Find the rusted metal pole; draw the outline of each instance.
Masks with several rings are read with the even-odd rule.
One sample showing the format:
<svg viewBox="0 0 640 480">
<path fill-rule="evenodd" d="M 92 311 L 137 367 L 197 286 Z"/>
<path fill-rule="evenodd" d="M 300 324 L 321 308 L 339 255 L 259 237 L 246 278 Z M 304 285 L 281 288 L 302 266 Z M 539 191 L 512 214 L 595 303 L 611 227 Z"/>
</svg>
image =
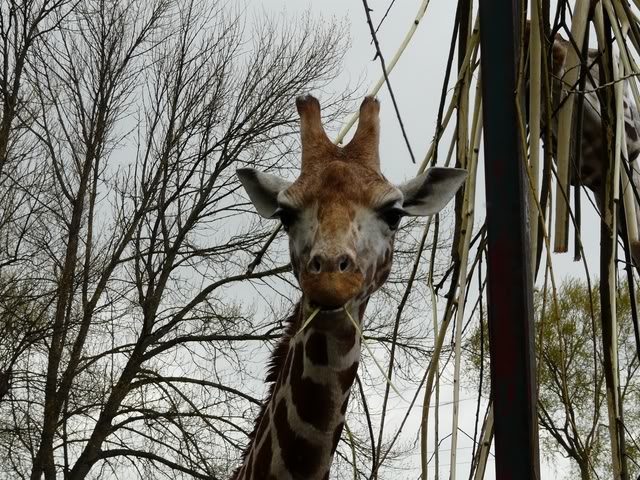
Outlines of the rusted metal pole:
<svg viewBox="0 0 640 480">
<path fill-rule="evenodd" d="M 488 312 L 491 358 L 492 393 L 495 411 L 495 449 L 496 479 L 501 480 L 516 480 L 539 479 L 538 429 L 537 424 L 533 314 L 532 299 L 532 277 L 530 269 L 529 240 L 526 201 L 528 192 L 525 174 L 516 102 L 524 102 L 516 94 L 517 59 L 519 55 L 521 0 L 479 0 L 484 134 L 485 172 L 488 247 Z"/>
</svg>

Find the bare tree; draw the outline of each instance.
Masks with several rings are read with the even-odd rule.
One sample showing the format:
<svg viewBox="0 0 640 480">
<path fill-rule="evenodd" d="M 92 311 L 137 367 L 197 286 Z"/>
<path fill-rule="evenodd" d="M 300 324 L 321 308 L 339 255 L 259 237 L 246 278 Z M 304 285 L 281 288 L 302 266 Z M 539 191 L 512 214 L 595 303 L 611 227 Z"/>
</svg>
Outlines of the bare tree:
<svg viewBox="0 0 640 480">
<path fill-rule="evenodd" d="M 297 146 L 290 133 L 298 128 L 292 98 L 309 90 L 322 90 L 338 73 L 346 41 L 345 26 L 302 17 L 293 22 L 263 17 L 252 26 L 242 10 L 206 1 L 136 0 L 4 2 L 0 8 L 2 55 L 0 149 L 2 328 L 18 337 L 3 337 L 0 391 L 0 471 L 11 478 L 83 478 L 135 473 L 142 478 L 222 478 L 230 471 L 248 431 L 247 417 L 261 401 L 242 387 L 250 374 L 239 368 L 238 356 L 281 333 L 277 317 L 267 312 L 266 320 L 254 321 L 255 306 L 241 299 L 235 288 L 253 292 L 266 278 L 276 279 L 290 269 L 277 248 L 265 254 L 262 250 L 271 230 L 247 216 L 233 171 L 238 165 L 287 170 Z M 330 99 L 332 113 L 339 114 L 343 98 Z M 287 302 L 279 299 L 274 314 L 288 308 Z M 247 269 L 258 254 L 262 264 Z"/>
</svg>

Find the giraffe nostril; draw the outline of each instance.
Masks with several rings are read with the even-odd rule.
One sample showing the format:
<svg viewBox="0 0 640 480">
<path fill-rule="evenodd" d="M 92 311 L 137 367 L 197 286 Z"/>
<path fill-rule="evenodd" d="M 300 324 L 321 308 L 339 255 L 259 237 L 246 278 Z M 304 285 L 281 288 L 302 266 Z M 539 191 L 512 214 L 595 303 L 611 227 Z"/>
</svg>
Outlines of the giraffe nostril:
<svg viewBox="0 0 640 480">
<path fill-rule="evenodd" d="M 340 258 L 339 265 L 339 270 L 340 272 L 344 272 L 350 270 L 352 264 L 351 260 L 348 255 L 344 255 Z"/>
<path fill-rule="evenodd" d="M 312 273 L 320 273 L 322 270 L 322 263 L 320 258 L 318 255 L 314 255 L 309 262 L 308 266 L 308 270 Z"/>
<path fill-rule="evenodd" d="M 333 272 L 336 273 L 343 273 L 352 272 L 354 269 L 355 263 L 352 256 L 345 254 L 337 256 L 327 257 L 320 254 L 314 254 L 309 260 L 307 264 L 307 271 L 312 274 L 329 273 Z"/>
</svg>

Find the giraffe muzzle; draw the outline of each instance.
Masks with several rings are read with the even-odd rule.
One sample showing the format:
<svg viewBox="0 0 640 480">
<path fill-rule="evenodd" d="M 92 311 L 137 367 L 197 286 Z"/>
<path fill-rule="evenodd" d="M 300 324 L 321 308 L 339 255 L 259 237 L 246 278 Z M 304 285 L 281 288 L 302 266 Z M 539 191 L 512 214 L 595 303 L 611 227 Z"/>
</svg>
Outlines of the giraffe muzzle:
<svg viewBox="0 0 640 480">
<path fill-rule="evenodd" d="M 302 273 L 300 280 L 301 288 L 311 303 L 316 305 L 323 310 L 331 310 L 340 308 L 357 295 L 362 290 L 364 278 L 362 274 L 358 271 L 352 272 Z"/>
</svg>

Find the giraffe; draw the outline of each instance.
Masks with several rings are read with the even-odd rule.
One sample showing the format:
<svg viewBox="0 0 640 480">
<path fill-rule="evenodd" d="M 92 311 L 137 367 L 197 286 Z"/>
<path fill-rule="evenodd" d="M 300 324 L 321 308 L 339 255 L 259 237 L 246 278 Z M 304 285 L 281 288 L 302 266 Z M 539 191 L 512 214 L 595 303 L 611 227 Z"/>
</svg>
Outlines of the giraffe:
<svg viewBox="0 0 640 480">
<path fill-rule="evenodd" d="M 604 203 L 604 177 L 605 165 L 607 161 L 606 142 L 603 136 L 599 97 L 596 90 L 600 85 L 599 65 L 598 60 L 601 53 L 596 49 L 588 49 L 586 61 L 588 72 L 585 85 L 581 150 L 581 163 L 578 179 L 574 172 L 578 169 L 571 169 L 572 174 L 571 181 L 573 185 L 581 184 L 593 192 L 596 206 L 600 212 Z M 633 186 L 640 193 L 640 169 L 637 161 L 640 154 L 640 114 L 629 86 L 629 81 L 625 80 L 623 105 L 624 113 L 624 141 L 622 145 L 622 161 L 628 164 Z M 554 157 L 557 151 L 557 135 L 558 131 L 557 110 L 567 91 L 578 87 L 564 84 L 563 77 L 566 72 L 566 63 L 568 51 L 574 47 L 558 33 L 554 38 L 551 46 L 553 99 L 552 136 L 551 152 Z M 630 249 L 636 265 L 640 266 L 640 245 L 631 242 Z M 640 220 L 640 204 L 636 195 L 634 202 L 636 218 Z M 525 39 L 528 39 L 529 20 L 526 25 Z M 571 154 L 571 160 L 574 164 L 575 154 Z"/>
<path fill-rule="evenodd" d="M 351 387 L 355 379 L 360 357 L 360 338 L 346 311 L 361 327 L 369 296 L 385 282 L 391 268 L 394 238 L 402 217 L 431 215 L 441 210 L 454 195 L 466 178 L 466 171 L 452 168 L 433 168 L 398 187 L 391 185 L 380 172 L 379 145 L 379 102 L 372 97 L 366 97 L 361 105 L 358 127 L 352 140 L 344 147 L 333 145 L 322 127 L 320 105 L 317 99 L 308 95 L 297 98 L 296 104 L 300 119 L 302 158 L 300 176 L 293 182 L 249 168 L 238 169 L 237 174 L 252 203 L 262 217 L 279 219 L 288 235 L 292 270 L 302 290 L 302 297 L 288 320 L 285 334 L 273 352 L 266 380 L 270 385 L 268 394 L 257 420 L 241 465 L 232 476 L 231 480 L 317 480 L 328 479 L 333 457 L 342 431 Z M 300 331 L 302 324 L 319 307 L 319 312 L 304 330 Z"/>
</svg>

